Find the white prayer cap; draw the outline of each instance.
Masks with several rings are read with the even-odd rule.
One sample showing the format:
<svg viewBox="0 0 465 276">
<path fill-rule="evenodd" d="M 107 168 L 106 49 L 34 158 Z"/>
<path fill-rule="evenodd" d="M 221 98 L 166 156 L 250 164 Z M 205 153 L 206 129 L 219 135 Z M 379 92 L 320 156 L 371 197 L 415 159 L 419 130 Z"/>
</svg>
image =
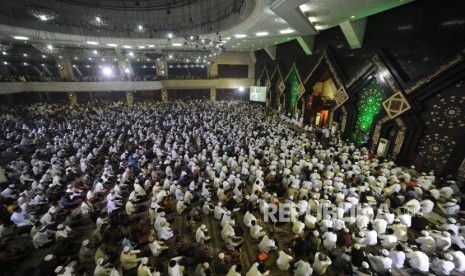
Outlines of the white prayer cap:
<svg viewBox="0 0 465 276">
<path fill-rule="evenodd" d="M 319 232 L 315 230 L 313 233 L 314 236 L 317 237 L 319 236 Z"/>
<path fill-rule="evenodd" d="M 99 258 L 97 261 L 98 266 L 99 265 L 102 265 L 104 261 L 104 259 L 103 258 Z"/>
<path fill-rule="evenodd" d="M 444 255 L 444 259 L 448 261 L 452 261 L 453 260 L 453 256 L 451 254 L 447 253 L 445 254 Z"/>
<path fill-rule="evenodd" d="M 446 237 L 450 237 L 450 233 L 446 231 L 444 231 L 443 230 L 442 235 Z"/>
<path fill-rule="evenodd" d="M 55 270 L 54 272 L 58 274 L 59 273 L 63 270 L 63 266 L 58 266 Z"/>
<path fill-rule="evenodd" d="M 422 230 L 421 232 L 423 236 L 427 236 L 425 237 L 429 236 L 429 232 L 425 230 Z"/>
<path fill-rule="evenodd" d="M 156 202 L 152 202 L 150 206 L 150 208 L 155 209 L 157 206 Z"/>
<path fill-rule="evenodd" d="M 456 220 L 453 218 L 448 218 L 448 221 L 453 224 L 456 224 Z"/>
<path fill-rule="evenodd" d="M 90 242 L 89 239 L 85 239 L 82 243 L 82 246 L 87 246 L 89 243 Z"/>
<path fill-rule="evenodd" d="M 207 228 L 206 225 L 202 224 L 200 228 L 202 229 L 200 230 L 205 230 Z"/>
<path fill-rule="evenodd" d="M 209 268 L 209 263 L 208 262 L 204 262 L 203 265 L 204 268 L 207 269 Z"/>
<path fill-rule="evenodd" d="M 141 260 L 141 264 L 146 265 L 148 262 L 148 258 L 147 257 L 143 257 Z"/>
<path fill-rule="evenodd" d="M 125 246 L 123 249 L 123 252 L 126 253 L 130 251 L 130 247 L 129 246 Z"/>
<path fill-rule="evenodd" d="M 64 225 L 63 224 L 59 224 L 57 227 L 57 229 L 63 229 L 64 227 Z"/>
<path fill-rule="evenodd" d="M 364 269 L 368 269 L 369 268 L 369 264 L 365 261 L 362 262 L 362 266 Z"/>
<path fill-rule="evenodd" d="M 222 259 L 220 260 L 224 259 L 225 256 L 223 252 L 222 252 L 218 254 L 219 259 Z"/>
<path fill-rule="evenodd" d="M 53 254 L 49 254 L 45 256 L 44 261 L 51 261 L 53 259 L 54 255 Z"/>
<path fill-rule="evenodd" d="M 385 256 L 389 256 L 389 253 L 387 249 L 383 249 L 381 252 L 382 255 Z"/>
<path fill-rule="evenodd" d="M 7 187 L 12 188 L 16 187 L 15 186 L 14 184 L 11 184 Z"/>
</svg>

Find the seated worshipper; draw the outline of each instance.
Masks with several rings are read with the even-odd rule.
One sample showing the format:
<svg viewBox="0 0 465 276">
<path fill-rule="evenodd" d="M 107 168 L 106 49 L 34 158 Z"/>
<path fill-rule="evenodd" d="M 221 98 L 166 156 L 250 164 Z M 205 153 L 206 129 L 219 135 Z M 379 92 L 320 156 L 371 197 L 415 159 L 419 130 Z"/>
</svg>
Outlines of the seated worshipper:
<svg viewBox="0 0 465 276">
<path fill-rule="evenodd" d="M 396 236 L 394 234 L 394 230 L 390 228 L 387 231 L 387 235 L 382 235 L 379 237 L 381 241 L 381 245 L 388 250 L 393 248 L 397 244 L 398 240 Z"/>
<path fill-rule="evenodd" d="M 266 276 L 270 274 L 270 272 L 269 270 L 265 271 L 259 263 L 255 262 L 251 267 L 247 273 L 246 272 L 246 276 Z"/>
<path fill-rule="evenodd" d="M 389 255 L 392 261 L 392 268 L 402 268 L 404 265 L 405 257 L 405 253 L 401 244 L 398 244 L 392 251 L 391 249 L 390 255 Z"/>
<path fill-rule="evenodd" d="M 430 266 L 429 257 L 423 252 L 419 250 L 417 246 L 412 246 L 411 248 L 407 248 L 406 251 L 406 259 L 411 268 L 413 268 L 416 272 L 423 273 L 428 273 L 429 271 Z"/>
<path fill-rule="evenodd" d="M 431 265 L 431 269 L 434 273 L 435 275 L 442 276 L 450 275 L 453 270 L 454 270 L 455 266 L 453 262 L 453 258 L 451 254 L 447 253 L 445 254 L 444 254 L 442 258 L 438 257 L 437 257 L 432 261 Z"/>
<path fill-rule="evenodd" d="M 241 276 L 242 267 L 239 263 L 238 265 L 233 265 L 229 270 L 226 275 L 227 276 Z"/>
<path fill-rule="evenodd" d="M 148 259 L 147 257 L 143 257 L 142 259 L 141 257 L 141 262 L 137 270 L 137 276 L 159 276 L 161 275 L 160 272 L 154 271 L 156 270 L 152 271 L 152 270 L 148 265 Z"/>
<path fill-rule="evenodd" d="M 298 220 L 294 221 L 292 225 L 292 232 L 297 235 L 302 235 L 304 232 L 305 227 L 304 218 L 305 220 L 304 216 L 300 216 Z"/>
<path fill-rule="evenodd" d="M 54 234 L 54 231 L 48 230 L 46 226 L 43 226 L 34 236 L 32 241 L 35 248 L 37 249 L 46 245 L 54 241 L 49 238 Z"/>
<path fill-rule="evenodd" d="M 94 263 L 95 249 L 90 248 L 89 245 L 89 239 L 87 239 L 83 241 L 82 240 L 81 247 L 78 254 L 80 267 L 81 266 L 85 266 L 83 267 L 89 268 L 93 267 Z"/>
<path fill-rule="evenodd" d="M 215 206 L 214 211 L 214 218 L 217 220 L 221 220 L 222 216 L 227 212 L 222 208 L 222 204 L 221 202 L 217 202 L 219 203 Z"/>
<path fill-rule="evenodd" d="M 408 229 L 406 225 L 401 223 L 402 222 L 398 219 L 395 219 L 393 225 L 391 225 L 391 229 L 394 231 L 393 235 L 398 239 L 396 240 L 403 242 L 407 242 L 408 238 Z"/>
<path fill-rule="evenodd" d="M 428 254 L 431 254 L 435 252 L 436 250 L 436 242 L 434 238 L 430 236 L 430 234 L 428 231 L 424 230 L 422 231 L 421 232 L 422 236 L 419 237 L 414 241 L 419 244 L 422 252 L 424 252 Z"/>
<path fill-rule="evenodd" d="M 277 249 L 277 247 L 273 236 L 271 234 L 270 237 L 267 235 L 265 235 L 260 242 L 258 246 L 258 247 L 261 252 L 268 253 Z"/>
<path fill-rule="evenodd" d="M 180 255 L 179 257 L 173 258 L 169 261 L 168 266 L 168 275 L 171 276 L 180 276 L 184 275 L 185 267 L 180 265 L 179 262 L 180 262 L 182 258 Z"/>
<path fill-rule="evenodd" d="M 323 243 L 324 247 L 330 251 L 336 249 L 337 235 L 334 233 L 332 228 L 328 228 L 326 232 L 322 235 Z"/>
<path fill-rule="evenodd" d="M 221 236 L 226 245 L 229 250 L 234 250 L 234 249 L 242 244 L 244 240 L 240 237 L 236 237 L 234 228 L 228 223 L 223 228 L 221 232 Z"/>
<path fill-rule="evenodd" d="M 290 266 L 290 262 L 293 260 L 292 256 L 291 256 L 287 254 L 283 251 L 279 251 L 278 256 L 279 256 L 276 262 L 278 269 L 285 271 L 289 270 Z"/>
<path fill-rule="evenodd" d="M 325 274 L 327 269 L 332 263 L 331 259 L 326 255 L 320 252 L 317 252 L 315 255 L 313 264 L 312 266 L 314 270 L 314 272 L 318 274 L 319 275 L 323 275 Z"/>
<path fill-rule="evenodd" d="M 417 231 L 422 231 L 426 229 L 428 225 L 429 222 L 428 221 L 423 215 L 423 213 L 416 213 L 418 214 L 414 214 L 411 219 L 411 225 L 410 229 Z"/>
<path fill-rule="evenodd" d="M 109 265 L 109 263 L 103 263 L 105 262 L 103 258 L 99 258 L 97 261 L 97 264 L 94 270 L 93 275 L 96 276 L 106 276 L 111 275 L 112 268 L 108 267 Z"/>
<path fill-rule="evenodd" d="M 252 220 L 251 223 L 250 234 L 252 238 L 257 239 L 258 239 L 266 235 L 266 232 L 262 231 L 263 228 L 259 225 L 257 223 L 255 220 Z"/>
<path fill-rule="evenodd" d="M 368 276 L 375 275 L 372 272 L 372 270 L 368 262 L 364 261 L 360 267 L 354 267 L 354 273 L 356 269 L 356 276 Z"/>
<path fill-rule="evenodd" d="M 212 264 L 214 272 L 219 275 L 224 274 L 227 270 L 228 272 L 227 266 L 228 268 L 227 263 L 225 259 L 225 254 L 222 252 L 221 252 L 212 260 Z"/>
<path fill-rule="evenodd" d="M 360 246 L 358 243 L 355 243 L 352 248 L 350 254 L 351 252 L 351 262 L 354 267 L 361 267 L 363 260 L 364 262 L 365 256 L 365 252 Z"/>
<path fill-rule="evenodd" d="M 166 240 L 171 239 L 174 235 L 174 233 L 170 227 L 170 224 L 167 222 L 163 222 L 159 225 L 161 226 L 158 231 L 157 233 L 159 238 L 162 240 Z"/>
<path fill-rule="evenodd" d="M 205 263 L 199 263 L 196 267 L 193 274 L 195 276 L 205 276 L 210 275 L 210 271 L 209 268 L 210 266 L 208 262 L 203 262 Z"/>
<path fill-rule="evenodd" d="M 452 251 L 448 253 L 453 256 L 453 262 L 455 266 L 455 271 L 461 273 L 465 272 L 465 255 L 461 250 L 459 246 L 455 244 L 454 243 L 451 247 L 451 249 Z"/>
<path fill-rule="evenodd" d="M 195 234 L 195 238 L 197 243 L 202 244 L 205 242 L 210 240 L 210 236 L 206 236 L 206 234 L 204 233 L 208 232 L 207 226 L 203 224 L 196 230 Z"/>
<path fill-rule="evenodd" d="M 127 247 L 124 247 L 120 255 L 120 260 L 123 270 L 123 272 L 128 273 L 132 270 L 136 268 L 137 268 L 138 264 L 141 259 L 142 258 L 138 258 L 136 254 L 140 252 L 139 250 L 131 250 L 129 246 L 125 246 Z"/>
<path fill-rule="evenodd" d="M 164 245 L 164 241 L 159 240 L 161 241 L 155 239 L 154 236 L 149 236 L 148 240 L 149 242 L 149 248 L 153 256 L 158 257 L 163 251 L 168 249 L 169 247 Z"/>
<path fill-rule="evenodd" d="M 375 256 L 370 253 L 367 257 L 369 262 L 374 270 L 378 273 L 382 275 L 386 273 L 391 269 L 392 265 L 392 261 L 390 257 L 389 256 L 389 251 L 385 249 L 384 248 L 381 252 L 381 256 Z"/>
<path fill-rule="evenodd" d="M 433 237 L 436 242 L 436 250 L 439 251 L 446 251 L 451 245 L 452 244 L 451 237 L 450 233 L 446 231 L 441 231 L 433 230 L 429 232 L 432 238 Z"/>
<path fill-rule="evenodd" d="M 252 221 L 256 221 L 256 218 L 255 217 L 251 212 L 247 211 L 244 216 L 243 218 L 243 222 L 244 224 L 247 228 L 251 228 L 252 225 L 251 224 Z"/>
<path fill-rule="evenodd" d="M 313 272 L 313 270 L 311 266 L 308 262 L 303 260 L 298 260 L 294 265 L 294 276 L 311 276 Z"/>
<path fill-rule="evenodd" d="M 19 207 L 15 207 L 13 214 L 11 215 L 10 220 L 16 225 L 18 233 L 22 233 L 29 232 L 33 225 L 29 218 L 29 215 L 25 212 Z"/>
<path fill-rule="evenodd" d="M 185 210 L 187 209 L 187 205 L 185 204 L 184 200 L 180 199 L 182 200 L 178 200 L 176 204 L 176 210 L 178 214 L 182 214 L 184 211 Z"/>
</svg>

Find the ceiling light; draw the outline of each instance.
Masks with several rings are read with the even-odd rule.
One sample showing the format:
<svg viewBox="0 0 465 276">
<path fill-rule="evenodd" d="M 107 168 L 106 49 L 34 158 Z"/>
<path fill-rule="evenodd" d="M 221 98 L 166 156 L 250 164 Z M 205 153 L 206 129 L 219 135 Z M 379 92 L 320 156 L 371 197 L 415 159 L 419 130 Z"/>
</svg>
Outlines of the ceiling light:
<svg viewBox="0 0 465 276">
<path fill-rule="evenodd" d="M 87 44 L 93 45 L 97 45 L 100 43 L 96 41 L 87 41 Z"/>
<path fill-rule="evenodd" d="M 59 59 L 62 59 L 64 57 L 60 56 L 59 55 Z"/>
<path fill-rule="evenodd" d="M 302 12 L 306 12 L 310 10 L 310 6 L 306 4 L 302 5 L 301 4 L 300 8 Z"/>
<path fill-rule="evenodd" d="M 123 45 L 123 48 L 127 49 L 131 49 L 133 47 L 128 45 Z"/>
<path fill-rule="evenodd" d="M 142 25 L 138 25 L 138 30 L 143 30 L 143 26 Z"/>
<path fill-rule="evenodd" d="M 173 55 L 170 54 L 169 57 L 171 60 L 173 57 Z"/>
<path fill-rule="evenodd" d="M 182 43 L 172 43 L 172 46 L 179 47 L 183 46 L 182 45 Z"/>
<path fill-rule="evenodd" d="M 134 52 L 130 52 L 128 53 L 130 57 L 133 57 L 134 56 Z"/>
<path fill-rule="evenodd" d="M 107 46 L 112 47 L 116 47 L 119 45 L 111 43 L 109 44 L 107 44 Z"/>
<path fill-rule="evenodd" d="M 260 32 L 256 33 L 256 36 L 265 36 L 269 34 L 268 32 Z"/>
<path fill-rule="evenodd" d="M 44 55 L 42 55 L 42 58 L 46 58 L 46 56 Z"/>
<path fill-rule="evenodd" d="M 234 35 L 236 38 L 243 38 L 247 36 L 246 34 L 238 34 Z"/>
<path fill-rule="evenodd" d="M 295 31 L 292 29 L 287 28 L 289 29 L 280 30 L 281 35 L 282 34 L 287 34 L 292 33 Z"/>
<path fill-rule="evenodd" d="M 154 48 L 156 46 L 154 45 L 148 45 L 149 48 Z"/>
<path fill-rule="evenodd" d="M 73 64 L 72 67 L 75 68 L 76 68 L 76 65 Z"/>
<path fill-rule="evenodd" d="M 25 53 L 22 55 L 25 57 L 29 56 Z"/>
<path fill-rule="evenodd" d="M 129 74 L 130 73 L 130 69 L 129 68 L 125 68 L 125 71 L 124 69 L 125 73 Z"/>
<path fill-rule="evenodd" d="M 22 64 L 25 66 L 29 65 L 25 62 Z"/>
<path fill-rule="evenodd" d="M 19 40 L 29 40 L 29 38 L 24 36 L 13 36 L 14 39 Z"/>
<path fill-rule="evenodd" d="M 89 57 L 88 60 L 91 61 L 93 59 Z"/>
<path fill-rule="evenodd" d="M 4 50 L 2 53 L 3 55 L 7 55 L 7 54 Z"/>
<path fill-rule="evenodd" d="M 93 50 L 93 54 L 96 55 L 98 54 L 98 51 L 97 50 Z"/>
<path fill-rule="evenodd" d="M 102 21 L 101 17 L 97 16 L 96 15 L 95 19 L 97 22 L 101 22 Z"/>
<path fill-rule="evenodd" d="M 137 48 L 141 49 L 145 49 L 145 46 L 140 46 Z"/>
<path fill-rule="evenodd" d="M 103 75 L 107 76 L 111 76 L 113 72 L 112 71 L 110 67 L 105 67 L 102 69 Z"/>
<path fill-rule="evenodd" d="M 74 57 L 75 60 L 79 59 L 77 58 L 79 57 Z"/>
</svg>

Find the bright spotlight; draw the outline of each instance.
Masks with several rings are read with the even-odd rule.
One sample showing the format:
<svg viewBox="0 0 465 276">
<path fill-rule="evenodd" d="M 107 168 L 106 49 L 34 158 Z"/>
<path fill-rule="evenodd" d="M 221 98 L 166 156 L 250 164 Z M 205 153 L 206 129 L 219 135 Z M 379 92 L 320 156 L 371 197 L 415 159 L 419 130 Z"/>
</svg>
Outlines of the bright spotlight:
<svg viewBox="0 0 465 276">
<path fill-rule="evenodd" d="M 242 87 L 238 87 L 238 91 L 240 92 L 244 92 L 244 87 L 240 86 Z"/>
<path fill-rule="evenodd" d="M 112 75 L 112 71 L 110 67 L 104 67 L 102 70 L 104 76 L 110 76 Z"/>
<path fill-rule="evenodd" d="M 130 69 L 129 68 L 125 68 L 125 71 L 124 69 L 125 73 L 129 74 L 130 73 Z"/>
</svg>

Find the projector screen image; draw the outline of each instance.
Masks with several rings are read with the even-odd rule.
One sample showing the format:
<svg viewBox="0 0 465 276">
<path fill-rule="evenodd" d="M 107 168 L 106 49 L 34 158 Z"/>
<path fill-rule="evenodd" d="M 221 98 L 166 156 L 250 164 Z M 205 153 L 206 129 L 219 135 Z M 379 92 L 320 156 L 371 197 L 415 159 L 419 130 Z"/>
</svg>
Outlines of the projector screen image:
<svg viewBox="0 0 465 276">
<path fill-rule="evenodd" d="M 258 86 L 251 86 L 250 89 L 250 101 L 262 102 L 266 102 L 266 87 Z"/>
</svg>

